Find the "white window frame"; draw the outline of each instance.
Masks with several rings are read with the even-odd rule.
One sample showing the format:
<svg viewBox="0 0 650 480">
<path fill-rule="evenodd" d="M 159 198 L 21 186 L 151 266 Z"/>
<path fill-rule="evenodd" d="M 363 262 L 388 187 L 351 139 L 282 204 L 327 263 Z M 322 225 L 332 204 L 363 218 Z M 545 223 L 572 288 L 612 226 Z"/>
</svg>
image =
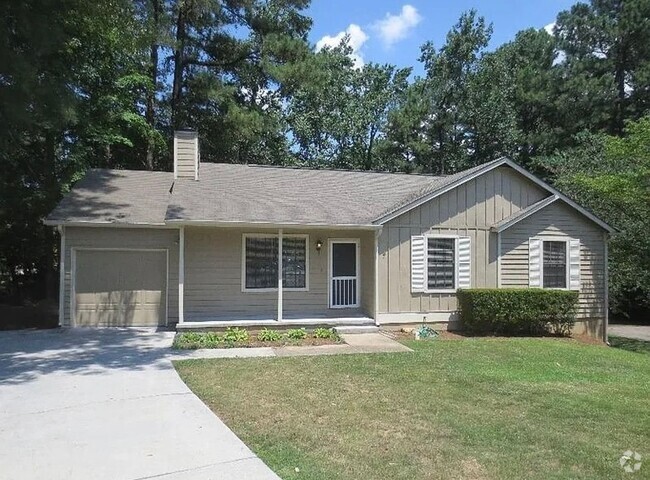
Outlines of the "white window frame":
<svg viewBox="0 0 650 480">
<path fill-rule="evenodd" d="M 242 235 L 241 276 L 241 291 L 247 293 L 265 293 L 278 291 L 278 287 L 264 288 L 246 288 L 246 242 L 247 238 L 279 238 L 279 234 L 263 233 L 245 233 Z M 283 240 L 289 238 L 301 238 L 305 240 L 306 251 L 305 266 L 305 287 L 297 288 L 283 286 L 282 291 L 305 292 L 309 292 L 310 247 L 309 234 L 296 234 L 290 233 L 282 235 Z"/>
<path fill-rule="evenodd" d="M 532 237 L 541 242 L 540 255 L 540 288 L 551 290 L 570 290 L 570 244 L 571 238 L 567 237 L 543 237 Z M 544 242 L 561 242 L 565 243 L 565 287 L 546 287 L 544 284 Z"/>
<path fill-rule="evenodd" d="M 445 234 L 425 234 L 425 271 L 424 293 L 456 293 L 458 289 L 458 276 L 459 272 L 458 249 L 458 241 L 461 235 Z M 446 239 L 454 239 L 454 284 L 453 288 L 442 288 L 430 289 L 428 280 L 429 264 L 428 246 L 429 238 Z"/>
</svg>

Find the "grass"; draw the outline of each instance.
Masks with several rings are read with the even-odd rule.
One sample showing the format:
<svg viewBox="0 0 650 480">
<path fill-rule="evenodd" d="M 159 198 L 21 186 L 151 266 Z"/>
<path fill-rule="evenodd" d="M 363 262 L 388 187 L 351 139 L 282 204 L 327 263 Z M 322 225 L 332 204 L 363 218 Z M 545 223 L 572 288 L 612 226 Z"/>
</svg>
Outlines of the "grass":
<svg viewBox="0 0 650 480">
<path fill-rule="evenodd" d="M 283 479 L 497 479 L 504 478 L 557 479 L 632 478 L 618 464 L 622 452 L 632 448 L 648 460 L 634 478 L 650 478 L 650 360 L 648 356 L 602 346 L 587 345 L 566 339 L 513 339 L 475 339 L 420 342 L 406 342 L 415 353 L 250 359 L 192 360 L 177 362 L 175 366 L 186 383 Z"/>
<path fill-rule="evenodd" d="M 621 337 L 612 336 L 610 335 L 608 339 L 612 347 L 618 348 L 638 353 L 650 354 L 650 341 L 646 341 Z"/>
</svg>

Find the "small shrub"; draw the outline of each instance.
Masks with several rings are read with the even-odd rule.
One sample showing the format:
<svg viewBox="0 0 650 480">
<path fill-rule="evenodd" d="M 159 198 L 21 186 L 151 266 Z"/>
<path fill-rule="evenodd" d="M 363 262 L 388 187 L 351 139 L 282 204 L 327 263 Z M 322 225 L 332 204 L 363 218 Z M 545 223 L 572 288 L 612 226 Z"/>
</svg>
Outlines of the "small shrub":
<svg viewBox="0 0 650 480">
<path fill-rule="evenodd" d="M 197 349 L 202 347 L 203 338 L 201 334 L 197 332 L 185 332 L 181 333 L 178 333 L 175 335 L 172 347 L 178 349 Z"/>
<path fill-rule="evenodd" d="M 574 324 L 577 309 L 578 295 L 577 291 L 534 289 L 466 289 L 458 291 L 458 299 L 462 326 L 466 331 L 479 334 L 534 335 L 552 333 L 565 335 L 569 334 Z"/>
<path fill-rule="evenodd" d="M 319 339 L 331 339 L 336 340 L 339 338 L 338 334 L 334 329 L 322 328 L 318 328 L 313 331 L 313 337 Z"/>
<path fill-rule="evenodd" d="M 223 336 L 223 341 L 228 344 L 241 343 L 249 341 L 249 333 L 244 329 L 237 327 L 228 327 L 225 332 Z"/>
<path fill-rule="evenodd" d="M 215 332 L 206 332 L 203 336 L 203 348 L 213 348 L 217 346 L 221 343 L 222 339 L 220 335 Z"/>
<path fill-rule="evenodd" d="M 272 342 L 281 340 L 282 336 L 279 332 L 265 328 L 259 332 L 257 336 L 258 340 L 264 342 Z"/>
<path fill-rule="evenodd" d="M 299 340 L 303 339 L 307 337 L 307 333 L 305 329 L 303 328 L 299 328 L 301 329 L 292 329 L 287 331 L 286 336 L 288 338 L 294 340 Z"/>
</svg>

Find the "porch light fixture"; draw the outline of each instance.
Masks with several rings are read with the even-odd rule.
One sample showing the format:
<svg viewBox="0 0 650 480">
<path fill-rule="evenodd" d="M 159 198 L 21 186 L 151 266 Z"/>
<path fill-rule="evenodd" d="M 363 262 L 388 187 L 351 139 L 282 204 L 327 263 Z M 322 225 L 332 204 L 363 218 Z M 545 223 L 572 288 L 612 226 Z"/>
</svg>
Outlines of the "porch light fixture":
<svg viewBox="0 0 650 480">
<path fill-rule="evenodd" d="M 317 252 L 320 252 L 322 248 L 323 244 L 322 240 L 318 239 L 315 245 Z"/>
</svg>

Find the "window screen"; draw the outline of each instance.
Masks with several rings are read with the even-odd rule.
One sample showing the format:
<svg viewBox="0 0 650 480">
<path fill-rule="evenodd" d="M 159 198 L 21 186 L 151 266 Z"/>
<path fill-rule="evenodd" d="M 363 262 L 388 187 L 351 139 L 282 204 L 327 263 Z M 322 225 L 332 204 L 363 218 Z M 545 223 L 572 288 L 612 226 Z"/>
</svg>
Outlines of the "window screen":
<svg viewBox="0 0 650 480">
<path fill-rule="evenodd" d="M 283 288 L 306 288 L 306 241 L 304 238 L 292 237 L 285 237 L 283 240 Z"/>
<path fill-rule="evenodd" d="M 247 289 L 277 288 L 279 242 L 277 237 L 246 237 L 245 246 L 246 250 L 245 257 L 245 284 Z M 306 288 L 306 273 L 307 243 L 305 238 L 297 237 L 283 237 L 283 288 Z"/>
<path fill-rule="evenodd" d="M 455 286 L 455 238 L 428 238 L 427 262 L 428 286 L 429 289 L 453 289 Z"/>
<path fill-rule="evenodd" d="M 566 270 L 567 266 L 567 261 L 566 242 L 562 241 L 543 241 L 543 288 L 566 288 L 567 274 Z"/>
</svg>

